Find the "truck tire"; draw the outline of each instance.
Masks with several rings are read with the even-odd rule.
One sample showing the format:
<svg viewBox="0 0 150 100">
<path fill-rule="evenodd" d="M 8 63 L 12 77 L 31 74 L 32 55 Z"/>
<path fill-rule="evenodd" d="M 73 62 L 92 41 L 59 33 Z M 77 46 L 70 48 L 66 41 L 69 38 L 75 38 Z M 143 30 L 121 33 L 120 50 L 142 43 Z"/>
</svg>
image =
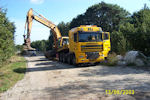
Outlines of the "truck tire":
<svg viewBox="0 0 150 100">
<path fill-rule="evenodd" d="M 60 52 L 58 55 L 58 60 L 60 63 Z"/>
<path fill-rule="evenodd" d="M 72 55 L 72 64 L 75 65 L 76 65 L 76 59 L 75 55 Z"/>
<path fill-rule="evenodd" d="M 71 64 L 70 54 L 67 54 L 67 63 L 70 64 Z"/>
<path fill-rule="evenodd" d="M 65 58 L 65 54 L 63 52 L 62 55 L 62 62 L 65 63 L 66 62 Z"/>
<path fill-rule="evenodd" d="M 59 62 L 61 62 L 61 57 L 60 52 L 58 56 L 59 56 L 58 59 L 59 57 Z"/>
<path fill-rule="evenodd" d="M 60 62 L 64 61 L 62 59 L 62 53 L 60 53 Z"/>
</svg>

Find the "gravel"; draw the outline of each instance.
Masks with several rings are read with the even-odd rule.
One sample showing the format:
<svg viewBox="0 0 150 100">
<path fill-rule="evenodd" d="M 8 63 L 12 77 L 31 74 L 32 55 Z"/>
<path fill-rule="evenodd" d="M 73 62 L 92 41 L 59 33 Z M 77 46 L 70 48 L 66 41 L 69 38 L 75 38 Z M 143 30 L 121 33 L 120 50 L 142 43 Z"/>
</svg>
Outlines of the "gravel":
<svg viewBox="0 0 150 100">
<path fill-rule="evenodd" d="M 27 61 L 28 61 L 27 66 L 27 71 L 25 76 L 23 80 L 19 81 L 16 85 L 1 95 L 0 100 L 142 100 L 142 99 L 146 100 L 150 100 L 150 72 L 149 70 L 145 70 L 127 67 L 123 66 L 119 66 L 111 67 L 99 65 L 95 66 L 82 67 L 78 67 L 66 64 L 61 63 L 56 61 L 49 61 L 44 58 L 44 56 L 35 56 L 33 57 L 26 57 Z M 110 90 L 116 89 L 119 90 L 123 89 L 130 90 L 128 89 L 135 90 L 135 95 L 106 95 L 105 92 L 106 89 Z M 140 94 L 141 96 L 138 95 Z"/>
</svg>

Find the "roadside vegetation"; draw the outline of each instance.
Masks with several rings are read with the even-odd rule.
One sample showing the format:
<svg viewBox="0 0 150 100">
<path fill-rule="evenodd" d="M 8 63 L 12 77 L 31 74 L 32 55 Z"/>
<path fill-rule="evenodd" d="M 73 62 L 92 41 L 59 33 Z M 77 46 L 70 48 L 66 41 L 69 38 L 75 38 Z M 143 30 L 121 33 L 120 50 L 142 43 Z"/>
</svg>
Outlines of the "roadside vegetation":
<svg viewBox="0 0 150 100">
<path fill-rule="evenodd" d="M 0 68 L 0 93 L 5 91 L 7 90 L 14 85 L 17 81 L 21 80 L 24 76 L 24 74 L 26 70 L 26 59 L 25 61 L 24 57 L 19 56 L 15 55 L 16 56 L 12 56 L 9 60 L 8 58 L 7 62 L 3 63 L 3 64 Z M 23 70 L 18 70 L 21 69 Z"/>
<path fill-rule="evenodd" d="M 0 8 L 0 67 L 3 63 L 4 62 L 12 56 L 14 55 L 15 51 L 14 39 L 15 27 L 13 22 L 9 21 L 7 17 L 6 16 L 6 10 Z"/>
<path fill-rule="evenodd" d="M 26 68 L 26 62 L 24 58 L 20 56 L 15 55 L 16 49 L 14 42 L 15 31 L 15 27 L 14 23 L 9 20 L 6 16 L 7 12 L 5 9 L 1 8 L 0 9 L 0 93 L 7 90 L 8 89 L 14 85 L 17 81 L 22 79 L 24 75 Z M 21 68 L 23 68 L 22 73 L 19 73 L 20 69 L 18 72 L 18 70 L 16 70 Z"/>
</svg>

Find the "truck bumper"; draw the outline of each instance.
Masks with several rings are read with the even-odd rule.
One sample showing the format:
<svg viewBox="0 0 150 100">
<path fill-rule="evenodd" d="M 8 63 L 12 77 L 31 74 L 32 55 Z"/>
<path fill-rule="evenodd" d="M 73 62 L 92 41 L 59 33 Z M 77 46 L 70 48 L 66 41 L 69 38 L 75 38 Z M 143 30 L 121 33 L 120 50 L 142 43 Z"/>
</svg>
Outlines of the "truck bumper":
<svg viewBox="0 0 150 100">
<path fill-rule="evenodd" d="M 100 56 L 96 59 L 87 59 L 86 57 L 82 58 L 79 58 L 79 56 L 76 63 L 78 64 L 81 63 L 94 63 L 104 61 L 104 56 Z"/>
</svg>

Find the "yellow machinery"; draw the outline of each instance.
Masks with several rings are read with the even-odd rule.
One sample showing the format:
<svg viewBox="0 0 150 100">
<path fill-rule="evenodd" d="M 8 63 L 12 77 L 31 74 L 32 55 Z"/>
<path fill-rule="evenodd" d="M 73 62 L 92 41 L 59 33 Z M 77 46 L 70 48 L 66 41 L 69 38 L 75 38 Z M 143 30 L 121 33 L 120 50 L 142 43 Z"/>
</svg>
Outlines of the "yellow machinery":
<svg viewBox="0 0 150 100">
<path fill-rule="evenodd" d="M 46 26 L 51 29 L 54 35 L 54 52 L 47 52 L 47 54 L 45 56 L 48 58 L 52 57 L 56 57 L 58 58 L 60 62 L 65 62 L 70 64 L 74 64 L 74 65 L 82 63 L 94 63 L 102 61 L 107 57 L 111 47 L 110 44 L 110 36 L 109 32 L 103 32 L 101 28 L 94 25 L 83 25 L 74 28 L 69 31 L 69 37 L 62 37 L 60 32 L 57 26 L 50 21 L 43 17 L 42 15 L 38 14 L 38 16 L 34 15 L 33 13 L 33 9 L 31 9 L 28 11 L 26 23 L 27 25 L 27 39 L 24 34 L 24 42 L 25 40 L 24 46 L 24 50 L 33 50 L 33 48 L 29 45 L 31 44 L 30 39 L 31 30 L 32 24 L 33 19 Z M 47 56 L 48 55 L 50 56 Z"/>
<path fill-rule="evenodd" d="M 106 58 L 110 50 L 110 36 L 109 32 L 103 32 L 101 28 L 101 27 L 86 25 L 82 25 L 79 27 L 74 28 L 69 31 L 69 51 L 66 53 L 63 52 L 59 54 L 60 56 L 60 61 L 70 63 L 68 64 L 73 64 L 88 63 L 94 63 L 102 61 Z"/>
<path fill-rule="evenodd" d="M 67 49 L 68 47 L 68 43 L 67 45 L 68 41 L 68 37 L 62 37 L 60 32 L 57 26 L 50 21 L 46 19 L 46 18 L 39 14 L 34 11 L 33 10 L 32 8 L 28 11 L 26 19 L 25 29 L 26 31 L 26 25 L 27 27 L 27 37 L 24 33 L 24 45 L 23 43 L 24 47 L 25 52 L 26 51 L 35 50 L 35 49 L 31 47 L 30 35 L 31 33 L 32 24 L 33 20 L 35 20 L 40 23 L 49 28 L 50 28 L 54 36 L 54 48 L 55 50 L 53 51 L 57 51 L 59 46 L 60 49 L 64 48 Z M 38 15 L 34 15 L 33 13 L 34 12 Z"/>
</svg>

